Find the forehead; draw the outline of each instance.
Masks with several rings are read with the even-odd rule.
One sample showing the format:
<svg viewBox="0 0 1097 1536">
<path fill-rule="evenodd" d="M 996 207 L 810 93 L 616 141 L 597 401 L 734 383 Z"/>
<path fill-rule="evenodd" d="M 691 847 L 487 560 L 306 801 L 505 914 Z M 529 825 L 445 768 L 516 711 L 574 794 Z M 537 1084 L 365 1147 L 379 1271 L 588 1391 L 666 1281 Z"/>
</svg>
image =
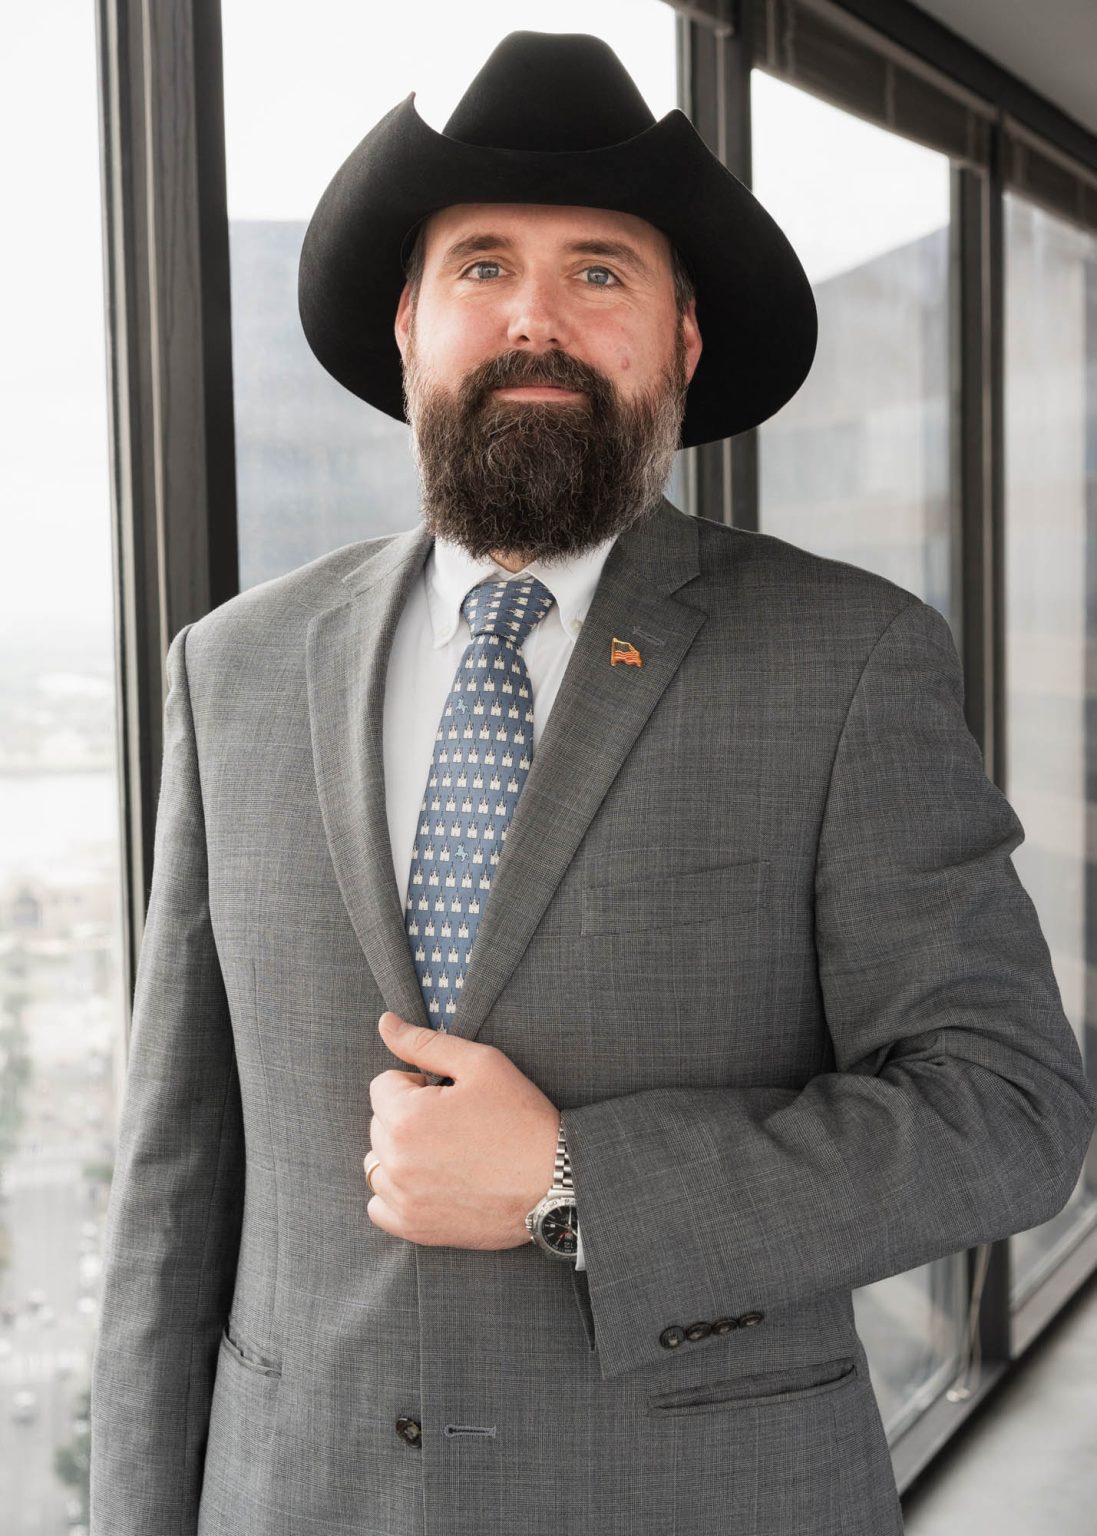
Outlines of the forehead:
<svg viewBox="0 0 1097 1536">
<path fill-rule="evenodd" d="M 440 258 L 454 241 L 478 234 L 494 234 L 519 244 L 541 247 L 565 246 L 579 239 L 614 239 L 628 241 L 643 258 L 657 267 L 661 262 L 670 267 L 670 242 L 663 232 L 639 216 L 615 210 L 567 205 L 488 203 L 453 204 L 432 214 L 425 223 L 425 262 Z"/>
</svg>

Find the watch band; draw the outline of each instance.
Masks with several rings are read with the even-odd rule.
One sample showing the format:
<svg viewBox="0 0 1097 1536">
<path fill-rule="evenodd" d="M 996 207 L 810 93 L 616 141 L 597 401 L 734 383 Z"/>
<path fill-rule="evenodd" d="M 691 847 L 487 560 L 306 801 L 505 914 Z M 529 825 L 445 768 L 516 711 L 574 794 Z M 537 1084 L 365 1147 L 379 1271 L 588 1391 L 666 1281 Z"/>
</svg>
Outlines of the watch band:
<svg viewBox="0 0 1097 1536">
<path fill-rule="evenodd" d="M 561 1190 L 574 1195 L 574 1189 L 562 1115 L 560 1120 L 554 1166 L 554 1180 L 550 1193 Z"/>
<path fill-rule="evenodd" d="M 535 1243 L 556 1259 L 568 1259 L 574 1264 L 577 1260 L 577 1253 L 561 1253 L 544 1240 L 539 1229 L 541 1220 L 552 1208 L 567 1205 L 575 1206 L 575 1193 L 561 1112 L 554 1160 L 553 1183 L 548 1191 L 526 1216 L 525 1223 L 530 1241 Z M 578 1238 L 576 1212 L 576 1234 Z"/>
</svg>

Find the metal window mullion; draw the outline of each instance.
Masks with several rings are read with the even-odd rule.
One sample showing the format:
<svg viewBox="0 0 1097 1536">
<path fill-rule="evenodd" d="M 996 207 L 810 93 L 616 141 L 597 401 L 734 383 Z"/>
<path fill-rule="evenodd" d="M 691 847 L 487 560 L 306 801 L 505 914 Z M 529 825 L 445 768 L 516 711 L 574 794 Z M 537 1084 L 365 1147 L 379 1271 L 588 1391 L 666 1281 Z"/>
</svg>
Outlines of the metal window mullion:
<svg viewBox="0 0 1097 1536">
<path fill-rule="evenodd" d="M 953 168 L 956 300 L 959 383 L 959 448 L 961 638 L 967 723 L 982 751 L 988 777 L 1005 788 L 1004 553 L 1003 286 L 1001 136 L 996 128 L 990 138 L 990 165 L 986 173 L 963 166 Z M 988 1370 L 1011 1358 L 1011 1245 L 1008 1239 L 990 1245 L 977 1323 L 981 1361 Z M 969 1252 L 969 1288 L 975 1278 L 981 1250 Z"/>
<path fill-rule="evenodd" d="M 797 0 L 819 9 L 841 10 L 864 23 L 879 43 L 907 68 L 932 69 L 944 89 L 956 96 L 963 92 L 971 102 L 982 102 L 984 111 L 993 114 L 1000 123 L 1003 113 L 1070 157 L 1071 163 L 1097 170 L 1097 136 L 986 53 L 909 0 Z"/>
<path fill-rule="evenodd" d="M 160 788 L 166 649 L 177 630 L 238 591 L 228 256 L 219 0 L 97 0 L 106 325 L 116 626 L 115 633 L 126 997 L 132 997 L 152 875 L 155 820 Z"/>
<path fill-rule="evenodd" d="M 989 178 L 961 166 L 953 170 L 957 261 L 954 267 L 958 310 L 959 422 L 958 439 L 961 539 L 958 577 L 961 595 L 961 651 L 964 665 L 966 717 L 970 730 L 982 749 L 988 774 L 993 777 L 996 758 L 994 681 L 995 667 L 993 626 L 995 601 L 994 544 L 997 532 L 994 505 L 992 396 L 990 194 Z"/>
<path fill-rule="evenodd" d="M 163 657 L 160 636 L 159 543 L 154 520 L 138 514 L 156 503 L 150 370 L 147 222 L 143 215 L 143 189 L 147 180 L 144 117 L 145 75 L 140 21 L 130 0 L 100 0 L 96 12 L 99 77 L 100 148 L 106 323 L 105 334 L 111 486 L 115 632 L 116 728 L 122 873 L 123 997 L 132 998 L 152 868 L 158 773 L 162 755 Z"/>
<path fill-rule="evenodd" d="M 750 24 L 749 10 L 754 0 L 738 0 L 738 4 L 717 4 L 715 15 L 680 8 L 677 20 L 680 93 L 683 108 L 706 144 L 745 185 L 751 185 Z M 695 511 L 706 518 L 751 529 L 758 528 L 757 431 L 753 430 L 693 449 Z M 698 317 L 704 340 L 703 311 Z"/>
</svg>

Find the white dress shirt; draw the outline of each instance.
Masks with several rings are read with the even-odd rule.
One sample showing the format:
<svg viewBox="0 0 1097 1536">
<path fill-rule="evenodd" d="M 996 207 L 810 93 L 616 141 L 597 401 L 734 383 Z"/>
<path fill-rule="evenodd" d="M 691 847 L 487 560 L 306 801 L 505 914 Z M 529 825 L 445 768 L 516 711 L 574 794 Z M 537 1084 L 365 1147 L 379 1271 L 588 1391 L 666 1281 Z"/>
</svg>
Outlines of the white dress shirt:
<svg viewBox="0 0 1097 1536">
<path fill-rule="evenodd" d="M 397 624 L 387 670 L 383 724 L 383 751 L 388 824 L 397 886 L 402 904 L 406 902 L 417 825 L 442 712 L 462 656 L 472 637 L 460 606 L 471 587 L 485 580 L 516 580 L 532 574 L 552 592 L 556 602 L 527 637 L 521 649 L 530 678 L 534 704 L 534 754 L 606 560 L 615 541 L 616 534 L 585 553 L 549 563 L 537 559 L 513 574 L 487 556 L 476 561 L 457 543 L 437 537 L 426 559 L 421 580 L 414 584 Z M 576 1268 L 586 1268 L 579 1234 Z"/>
</svg>

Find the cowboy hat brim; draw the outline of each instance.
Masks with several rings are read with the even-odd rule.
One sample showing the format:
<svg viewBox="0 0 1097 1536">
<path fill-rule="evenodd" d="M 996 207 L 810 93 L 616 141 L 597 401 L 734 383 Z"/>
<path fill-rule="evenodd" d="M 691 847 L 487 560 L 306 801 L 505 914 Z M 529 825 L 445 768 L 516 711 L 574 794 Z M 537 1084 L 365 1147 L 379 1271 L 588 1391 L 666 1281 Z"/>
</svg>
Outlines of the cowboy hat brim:
<svg viewBox="0 0 1097 1536">
<path fill-rule="evenodd" d="M 436 132 L 418 115 L 413 92 L 378 121 L 340 166 L 320 198 L 305 233 L 299 262 L 298 309 L 308 343 L 325 369 L 351 392 L 397 420 L 405 421 L 400 353 L 393 333 L 397 305 L 406 279 L 402 261 L 406 237 L 433 211 L 459 203 L 532 203 L 605 208 L 637 215 L 663 231 L 680 251 L 695 285 L 703 351 L 688 390 L 680 443 L 684 447 L 722 439 L 755 426 L 777 412 L 799 388 L 812 365 L 817 339 L 817 310 L 809 281 L 788 239 L 751 192 L 710 152 L 684 113 L 675 109 L 635 136 L 601 148 L 551 152 L 485 147 Z"/>
</svg>

